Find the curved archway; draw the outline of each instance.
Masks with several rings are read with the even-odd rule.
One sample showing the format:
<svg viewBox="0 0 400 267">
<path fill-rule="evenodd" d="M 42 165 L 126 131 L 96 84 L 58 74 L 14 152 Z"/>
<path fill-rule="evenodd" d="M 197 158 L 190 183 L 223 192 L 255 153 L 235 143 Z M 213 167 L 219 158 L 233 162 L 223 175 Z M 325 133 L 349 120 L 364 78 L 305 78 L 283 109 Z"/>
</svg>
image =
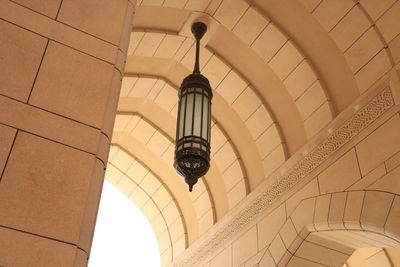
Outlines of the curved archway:
<svg viewBox="0 0 400 267">
<path fill-rule="evenodd" d="M 400 227 L 399 213 L 400 207 L 400 196 L 394 193 L 375 191 L 352 191 L 327 194 L 302 200 L 286 221 L 267 249 L 260 262 L 279 264 L 283 266 L 296 266 L 296 264 L 310 264 L 309 266 L 327 265 L 331 266 L 342 266 L 356 248 L 361 248 L 366 246 L 399 247 L 400 243 L 399 231 Z"/>
</svg>

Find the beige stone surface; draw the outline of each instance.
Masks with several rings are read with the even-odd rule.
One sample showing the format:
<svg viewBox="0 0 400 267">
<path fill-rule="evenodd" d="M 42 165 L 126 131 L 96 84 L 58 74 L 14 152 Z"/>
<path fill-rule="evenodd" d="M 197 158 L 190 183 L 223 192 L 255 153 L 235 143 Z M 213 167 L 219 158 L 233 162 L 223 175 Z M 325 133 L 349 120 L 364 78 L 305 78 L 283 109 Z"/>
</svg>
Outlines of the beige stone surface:
<svg viewBox="0 0 400 267">
<path fill-rule="evenodd" d="M 94 37 L 89 34 L 70 27 L 69 26 L 54 20 L 41 14 L 26 8 L 10 1 L 2 1 L 2 8 L 0 11 L 0 16 L 5 20 L 9 21 L 14 24 L 19 25 L 24 28 L 45 37 L 67 45 L 73 48 L 104 60 L 112 64 L 116 61 L 117 51 L 117 47 L 111 44 Z"/>
<path fill-rule="evenodd" d="M 391 63 L 389 59 L 385 50 L 381 50 L 378 54 L 369 61 L 355 76 L 358 85 L 361 93 L 367 91 L 373 84 L 376 81 L 389 71 L 391 67 Z"/>
<path fill-rule="evenodd" d="M 360 172 L 358 166 L 356 154 L 354 149 L 352 149 L 330 166 L 318 176 L 319 183 L 320 185 L 321 193 L 325 193 L 342 191 L 351 185 L 361 177 Z"/>
<path fill-rule="evenodd" d="M 395 63 L 399 63 L 400 59 L 400 35 L 397 36 L 397 37 L 392 40 L 389 44 L 389 48 L 391 52 L 394 59 Z"/>
<path fill-rule="evenodd" d="M 384 164 L 387 171 L 388 172 L 390 172 L 396 168 L 400 165 L 400 153 L 396 153 L 396 154 L 384 162 L 386 163 Z"/>
<path fill-rule="evenodd" d="M 182 221 L 181 218 L 178 218 L 174 223 L 170 225 L 169 230 L 171 237 L 171 239 L 173 243 L 176 241 L 180 240 L 183 235 L 185 234 L 185 229 Z"/>
<path fill-rule="evenodd" d="M 101 194 L 105 171 L 104 170 L 104 165 L 100 160 L 96 159 L 92 174 L 90 180 L 90 186 L 89 190 L 87 194 L 86 205 L 81 223 L 81 228 L 79 236 L 78 247 L 83 250 L 83 251 L 86 256 L 82 263 L 87 262 L 87 257 L 90 253 L 94 232 L 94 229 L 96 224 L 97 214 L 99 206 L 99 202 Z"/>
<path fill-rule="evenodd" d="M 210 267 L 224 267 L 224 266 L 228 267 L 232 266 L 232 246 L 229 246 L 222 251 L 210 261 Z"/>
<path fill-rule="evenodd" d="M 321 131 L 332 119 L 332 115 L 331 106 L 329 102 L 325 102 L 314 111 L 307 119 L 304 123 L 304 125 L 306 132 L 308 138 L 310 139 L 315 135 Z"/>
<path fill-rule="evenodd" d="M 393 171 L 382 177 L 374 183 L 367 188 L 370 190 L 374 190 L 388 192 L 392 192 L 396 194 L 400 194 L 400 182 L 398 178 L 400 173 L 400 168 L 397 168 L 393 170 Z"/>
<path fill-rule="evenodd" d="M 256 141 L 256 144 L 261 158 L 265 158 L 269 154 L 279 145 L 280 141 L 281 141 L 280 136 L 276 128 L 276 127 L 271 126 L 263 133 L 260 136 Z"/>
<path fill-rule="evenodd" d="M 384 230 L 383 228 L 388 217 L 391 206 L 394 199 L 394 196 L 391 194 L 379 192 L 370 191 L 365 193 L 365 197 L 362 210 L 361 217 L 362 229 L 369 229 L 376 232 L 383 232 Z"/>
<path fill-rule="evenodd" d="M 318 182 L 317 179 L 314 179 L 311 181 L 292 196 L 286 201 L 286 211 L 289 216 L 292 212 L 293 212 L 303 199 L 304 199 L 316 196 L 319 194 Z"/>
<path fill-rule="evenodd" d="M 266 110 L 265 106 L 261 105 L 248 119 L 246 122 L 246 126 L 248 127 L 251 134 L 254 139 L 258 137 L 272 122 L 272 120 L 269 115 L 267 110 Z"/>
<path fill-rule="evenodd" d="M 400 118 L 397 114 L 391 118 L 384 124 L 374 132 L 358 144 L 356 147 L 357 154 L 362 175 L 364 175 L 379 165 L 383 161 L 389 158 L 398 151 L 400 150 L 400 144 L 397 140 L 396 132 L 400 129 Z"/>
<path fill-rule="evenodd" d="M 325 265 L 332 266 L 341 266 L 348 259 L 348 255 L 319 245 L 311 243 L 307 241 L 304 241 L 297 252 L 296 251 L 296 255 L 304 259 L 309 259 L 310 261 Z"/>
<path fill-rule="evenodd" d="M 172 252 L 173 250 L 173 255 L 174 259 L 176 258 L 185 251 L 186 245 L 186 237 L 183 235 L 181 238 L 173 243 Z"/>
<path fill-rule="evenodd" d="M 124 22 L 127 5 L 127 1 L 119 0 L 111 2 L 105 1 L 85 1 L 85 2 L 70 0 L 63 1 L 58 18 L 60 21 L 86 32 L 88 32 L 98 37 L 119 46 L 119 40 Z M 91 10 L 95 10 L 100 7 L 104 12 L 90 12 Z"/>
<path fill-rule="evenodd" d="M 5 215 L 0 218 L 0 224 L 10 227 L 77 244 L 82 219 L 88 195 L 94 160 L 94 156 L 26 133 L 20 133 L 17 137 L 4 174 L 0 188 L 0 213 Z"/>
<path fill-rule="evenodd" d="M 89 258 L 87 254 L 83 251 L 79 249 L 77 249 L 75 258 L 74 267 L 86 267 L 88 264 L 88 258 Z"/>
<path fill-rule="evenodd" d="M 282 227 L 279 233 L 279 234 L 286 248 L 289 250 L 289 249 L 292 245 L 294 241 L 297 236 L 296 230 L 291 220 L 289 218 Z"/>
<path fill-rule="evenodd" d="M 237 98 L 234 102 L 232 106 L 238 114 L 242 119 L 244 121 L 246 121 L 257 109 L 261 104 L 261 102 L 257 95 L 255 93 L 253 88 L 249 87 L 247 87 Z"/>
<path fill-rule="evenodd" d="M 297 65 L 302 61 L 302 57 L 296 48 L 291 41 L 287 41 L 283 46 L 274 56 L 269 62 L 269 65 L 276 74 L 280 79 L 284 80 Z"/>
<path fill-rule="evenodd" d="M 365 32 L 344 54 L 349 65 L 353 72 L 353 73 L 357 73 L 361 68 L 383 48 L 383 44 L 376 32 L 375 28 L 370 28 Z"/>
<path fill-rule="evenodd" d="M 252 257 L 248 260 L 246 262 L 243 266 L 243 264 L 240 266 L 247 267 L 252 267 L 259 263 L 263 258 L 267 250 L 265 249 L 260 251 L 256 254 L 256 255 Z"/>
<path fill-rule="evenodd" d="M 235 26 L 232 31 L 234 33 L 242 40 L 250 46 L 254 41 L 264 29 L 268 23 L 268 19 L 266 18 L 255 9 L 253 8 L 248 8 Z"/>
<path fill-rule="evenodd" d="M 172 198 L 170 194 L 165 186 L 161 186 L 154 194 L 152 197 L 153 200 L 157 203 L 158 203 L 159 208 L 161 209 L 165 208 L 166 204 L 167 206 L 169 202 L 172 201 Z"/>
<path fill-rule="evenodd" d="M 400 240 L 399 221 L 400 223 L 400 199 L 397 195 L 393 201 L 393 205 L 390 211 L 385 224 L 385 233 L 394 238 L 397 240 Z"/>
<path fill-rule="evenodd" d="M 75 259 L 76 247 L 65 243 L 13 230 L 2 227 L 0 229 L 0 264 L 3 266 L 36 266 L 51 267 L 55 266 L 66 267 L 73 266 Z"/>
<path fill-rule="evenodd" d="M 393 6 L 391 6 L 389 10 L 383 14 L 383 16 L 377 21 L 377 25 L 383 36 L 386 42 L 390 42 L 393 38 L 399 34 L 400 30 L 400 26 L 395 22 L 400 14 L 400 3 L 396 2 Z"/>
<path fill-rule="evenodd" d="M 303 120 L 305 120 L 316 110 L 325 102 L 326 98 L 323 88 L 320 82 L 316 81 L 297 99 L 296 103 L 300 113 Z"/>
<path fill-rule="evenodd" d="M 30 1 L 24 0 L 18 0 L 14 1 L 22 5 L 27 8 L 32 9 L 40 13 L 50 17 L 54 19 L 55 18 L 60 7 L 62 1 L 60 0 L 47 0 L 43 1 L 37 0 L 28 0 Z"/>
<path fill-rule="evenodd" d="M 148 173 L 144 178 L 140 184 L 141 188 L 150 196 L 152 196 L 155 192 L 161 185 L 160 181 L 159 180 L 154 174 L 150 173 Z"/>
<path fill-rule="evenodd" d="M 152 199 L 146 202 L 146 203 L 141 209 L 143 213 L 146 217 L 149 220 L 147 221 L 152 221 L 160 212 L 157 206 Z"/>
<path fill-rule="evenodd" d="M 299 0 L 300 3 L 310 12 L 311 12 L 323 1 L 321 0 Z"/>
<path fill-rule="evenodd" d="M 0 149 L 0 173 L 3 173 L 4 168 L 6 164 L 7 159 L 11 151 L 12 145 L 17 132 L 17 130 L 0 124 L 0 138 L 1 142 Z"/>
<path fill-rule="evenodd" d="M 285 80 L 284 84 L 289 92 L 293 99 L 298 99 L 316 80 L 316 76 L 310 66 L 310 62 L 305 59 L 291 72 Z"/>
<path fill-rule="evenodd" d="M 165 266 L 171 262 L 172 258 L 172 250 L 173 249 L 169 248 L 163 252 L 162 253 L 160 257 L 161 264 Z"/>
<path fill-rule="evenodd" d="M 239 19 L 245 12 L 248 6 L 248 4 L 244 2 L 228 1 L 224 1 L 219 7 L 215 13 L 215 18 L 222 24 L 229 29 L 232 29 Z"/>
<path fill-rule="evenodd" d="M 332 37 L 336 43 L 342 51 L 345 51 L 370 27 L 370 23 L 359 6 L 356 6 L 350 10 L 340 21 L 332 30 L 330 33 Z"/>
<path fill-rule="evenodd" d="M 214 159 L 217 166 L 220 171 L 223 172 L 235 161 L 236 157 L 235 152 L 234 152 L 232 147 L 229 142 L 226 142 L 219 151 L 215 154 Z"/>
<path fill-rule="evenodd" d="M 392 6 L 394 2 L 397 2 L 394 0 L 384 0 L 380 1 L 368 0 L 361 0 L 360 3 L 366 10 L 373 20 L 375 21 L 385 12 Z"/>
<path fill-rule="evenodd" d="M 228 193 L 228 195 L 229 207 L 232 208 L 236 206 L 240 201 L 246 197 L 246 189 L 245 182 L 246 181 L 242 180 L 236 184 Z"/>
<path fill-rule="evenodd" d="M 216 91 L 229 103 L 227 104 L 232 104 L 245 89 L 247 88 L 248 84 L 240 77 L 236 71 L 230 70 L 229 72 L 224 78 L 221 82 L 216 88 Z"/>
<path fill-rule="evenodd" d="M 46 39 L 38 35 L 4 21 L 0 21 L 0 28 L 2 42 L 0 46 L 0 52 L 2 56 L 2 60 L 0 62 L 0 67 L 2 70 L 0 77 L 0 93 L 2 94 L 25 102 L 27 100 L 32 88 L 39 65 L 46 47 L 47 41 Z M 20 64 L 20 62 L 24 62 L 26 64 Z"/>
<path fill-rule="evenodd" d="M 29 103 L 92 126 L 101 127 L 104 116 L 105 108 L 110 92 L 110 88 L 113 73 L 113 69 L 111 65 L 100 61 L 94 58 L 54 42 L 50 42 L 41 69 L 34 87 L 32 93 Z M 64 64 L 59 64 L 61 60 Z"/>
<path fill-rule="evenodd" d="M 390 260 L 387 257 L 384 251 L 381 251 L 376 254 L 368 258 L 368 264 L 372 266 L 390 267 L 392 266 L 392 264 Z"/>
<path fill-rule="evenodd" d="M 237 266 L 242 263 L 244 262 L 252 256 L 256 254 L 258 246 L 257 241 L 257 231 L 256 227 L 253 227 L 235 241 L 232 244 L 232 266 Z"/>
<path fill-rule="evenodd" d="M 279 144 L 276 148 L 263 159 L 262 162 L 264 170 L 264 177 L 266 178 L 276 170 L 284 163 L 285 159 L 285 152 L 284 152 L 282 144 Z"/>
<path fill-rule="evenodd" d="M 365 194 L 363 191 L 356 191 L 354 192 L 349 192 L 347 196 L 347 200 L 345 212 L 343 217 L 343 221 L 345 225 L 346 228 L 354 229 L 358 229 L 361 227 L 360 220 L 361 213 L 362 211 Z"/>
<path fill-rule="evenodd" d="M 275 263 L 268 249 L 267 251 L 266 249 L 265 253 L 259 263 L 260 266 L 274 266 L 275 264 Z"/>
<path fill-rule="evenodd" d="M 223 174 L 224 178 L 224 182 L 226 189 L 228 192 L 234 187 L 241 181 L 243 176 L 242 172 L 242 168 L 240 167 L 240 163 L 237 159 L 232 165 L 228 167 L 226 171 Z"/>
<path fill-rule="evenodd" d="M 345 229 L 345 227 L 343 223 L 343 219 L 346 206 L 347 197 L 347 193 L 343 192 L 343 193 L 332 194 L 331 201 L 329 209 L 328 222 L 329 220 L 329 227 L 333 229 Z"/>
<path fill-rule="evenodd" d="M 313 244 L 317 244 L 323 247 L 327 248 L 340 252 L 349 256 L 354 252 L 354 248 L 351 247 L 344 244 L 343 244 L 338 240 L 327 238 L 326 233 L 331 233 L 327 231 L 323 231 L 321 232 L 314 232 L 310 234 L 307 238 L 307 241 L 313 243 Z M 337 231 L 335 231 L 333 237 Z"/>
<path fill-rule="evenodd" d="M 294 256 L 293 256 L 287 266 L 290 267 L 320 267 L 324 266 L 324 265 L 313 262 L 306 259 L 301 258 Z"/>
<path fill-rule="evenodd" d="M 292 213 L 290 217 L 296 229 L 297 233 L 300 233 L 303 229 L 306 226 L 312 223 L 313 221 L 315 202 L 315 198 L 311 198 L 309 199 L 303 200 L 293 213 Z"/>
<path fill-rule="evenodd" d="M 332 194 L 327 194 L 325 195 L 319 196 L 316 198 L 315 211 L 314 218 L 315 226 L 316 230 L 320 231 L 323 230 L 329 230 L 328 217 L 330 210 L 330 206 Z"/>
<path fill-rule="evenodd" d="M 286 249 L 282 240 L 278 234 L 272 242 L 268 249 L 275 262 L 278 263 L 281 261 L 286 251 Z"/>
<path fill-rule="evenodd" d="M 260 249 L 265 247 L 269 245 L 272 241 L 286 220 L 285 206 L 281 205 L 267 216 L 257 223 L 258 246 Z"/>
<path fill-rule="evenodd" d="M 269 61 L 285 43 L 287 39 L 281 31 L 276 28 L 278 27 L 271 22 L 261 33 L 251 46 L 266 62 L 270 62 Z"/>
<path fill-rule="evenodd" d="M 50 139 L 97 155 L 99 151 L 100 134 L 99 130 L 81 123 L 66 119 L 63 118 L 58 115 L 50 113 L 38 108 L 20 102 L 4 96 L 0 96 L 0 119 L 3 123 L 36 135 L 43 136 Z"/>
<path fill-rule="evenodd" d="M 203 235 L 204 234 L 213 226 L 214 222 L 214 211 L 211 209 L 210 209 L 198 219 L 198 223 L 199 235 Z"/>
<path fill-rule="evenodd" d="M 348 188 L 348 190 L 362 190 L 366 188 L 372 184 L 386 174 L 385 164 L 382 164 L 376 168 L 363 177 Z"/>
<path fill-rule="evenodd" d="M 329 32 L 345 15 L 356 3 L 349 1 L 326 0 L 321 2 L 321 4 L 312 12 L 315 17 L 324 28 L 325 30 Z"/>
<path fill-rule="evenodd" d="M 132 201 L 140 208 L 147 202 L 149 198 L 148 194 L 139 187 L 137 187 L 131 194 L 129 197 L 130 200 Z"/>
</svg>

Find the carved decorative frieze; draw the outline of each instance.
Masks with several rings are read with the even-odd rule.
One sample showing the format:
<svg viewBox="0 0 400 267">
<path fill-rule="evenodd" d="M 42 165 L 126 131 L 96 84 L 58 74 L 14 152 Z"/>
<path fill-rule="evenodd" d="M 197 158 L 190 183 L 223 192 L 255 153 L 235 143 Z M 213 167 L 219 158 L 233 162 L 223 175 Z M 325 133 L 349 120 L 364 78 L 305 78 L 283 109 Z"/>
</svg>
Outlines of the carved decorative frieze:
<svg viewBox="0 0 400 267">
<path fill-rule="evenodd" d="M 306 155 L 299 159 L 284 175 L 280 175 L 275 183 L 269 187 L 235 215 L 224 225 L 220 225 L 215 233 L 198 244 L 195 249 L 187 251 L 179 260 L 174 263 L 174 266 L 198 266 L 199 263 L 225 243 L 231 236 L 238 232 L 246 225 L 255 219 L 257 215 L 264 211 L 281 196 L 290 190 L 304 178 L 319 166 L 325 162 L 331 155 L 342 147 L 388 110 L 395 105 L 395 102 L 390 88 L 386 88 L 381 91 L 369 102 L 361 108 L 342 124 L 332 131 L 330 135 L 316 146 Z"/>
</svg>

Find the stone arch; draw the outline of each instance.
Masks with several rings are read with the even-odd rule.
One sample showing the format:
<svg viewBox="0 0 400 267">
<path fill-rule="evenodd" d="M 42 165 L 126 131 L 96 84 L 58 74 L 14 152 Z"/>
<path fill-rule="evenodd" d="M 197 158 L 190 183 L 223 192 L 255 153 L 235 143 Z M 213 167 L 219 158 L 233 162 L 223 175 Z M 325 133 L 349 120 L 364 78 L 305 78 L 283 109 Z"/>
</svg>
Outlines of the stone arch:
<svg viewBox="0 0 400 267">
<path fill-rule="evenodd" d="M 122 116 L 126 115 L 130 116 L 138 116 L 147 122 L 164 135 L 167 139 L 172 140 L 175 129 L 173 129 L 171 119 L 167 116 L 169 115 L 151 101 L 137 101 L 141 104 L 134 104 L 137 102 L 131 99 L 129 105 L 129 111 L 124 109 L 116 114 Z M 211 163 L 211 167 L 208 174 L 204 177 L 205 181 L 204 180 L 205 185 L 200 187 L 207 190 L 210 197 L 211 206 L 215 209 L 215 221 L 219 220 L 228 210 L 228 201 L 225 189 L 221 175 L 216 169 L 212 167 L 215 164 Z M 160 157 L 165 161 L 172 166 L 171 163 L 171 155 L 167 157 Z M 169 154 L 172 154 L 172 148 L 168 146 Z M 214 201 L 214 196 L 218 196 L 218 202 Z M 116 127 L 119 127 L 119 122 L 117 118 L 116 123 Z M 117 134 L 123 131 L 120 129 L 116 130 Z"/>
<path fill-rule="evenodd" d="M 378 191 L 363 190 L 359 191 L 340 192 L 321 195 L 314 197 L 303 199 L 290 215 L 265 251 L 263 256 L 259 262 L 259 266 L 327 266 L 342 266 L 355 249 L 364 247 L 366 241 L 361 241 L 361 237 L 375 241 L 375 246 L 390 247 L 400 247 L 400 196 L 394 193 Z M 358 236 L 358 241 L 351 240 Z M 329 234 L 335 232 L 335 235 Z"/>
<path fill-rule="evenodd" d="M 200 235 L 210 228 L 216 221 L 214 200 L 212 196 L 206 180 L 200 179 L 196 187 L 191 194 L 187 192 L 187 186 L 175 172 L 172 166 L 174 146 L 171 136 L 139 114 L 126 113 L 124 114 L 117 114 L 113 142 L 132 151 L 136 156 L 143 155 L 143 150 L 148 150 L 148 155 L 153 157 L 148 162 L 149 167 L 152 171 L 157 173 L 164 183 L 169 183 L 171 190 L 178 190 L 182 194 L 189 196 L 195 213 Z M 207 178 L 214 179 L 219 179 L 219 173 L 213 168 L 208 174 Z M 135 143 L 135 150 L 143 149 L 141 152 L 134 151 L 130 145 L 131 143 Z M 172 177 L 178 181 L 178 183 L 171 183 L 169 177 Z M 164 172 L 168 169 L 168 173 Z M 156 164 L 150 164 L 156 162 Z"/>
<path fill-rule="evenodd" d="M 400 4 L 396 1 L 356 1 L 350 0 L 342 1 L 340 5 L 332 5 L 333 2 L 324 0 L 319 2 L 301 1 L 311 16 L 319 22 L 328 38 L 335 43 L 344 56 L 344 58 L 357 84 L 360 95 L 373 88 L 373 85 L 396 65 L 400 62 L 400 58 L 394 55 L 398 54 L 398 48 L 395 44 L 399 39 L 399 30 L 392 27 L 392 21 L 395 21 L 399 14 Z M 329 12 L 330 16 L 325 16 L 326 13 Z"/>
<path fill-rule="evenodd" d="M 112 147 L 105 178 L 108 181 L 125 195 L 140 208 L 151 226 L 158 242 L 160 253 L 161 261 L 164 266 L 168 264 L 189 246 L 188 237 L 188 225 L 181 208 L 171 191 L 165 183 L 145 165 L 141 161 L 117 145 Z M 192 226 L 189 226 L 190 230 L 192 230 Z M 118 156 L 120 160 L 117 160 Z"/>
<path fill-rule="evenodd" d="M 173 13 L 169 7 L 161 7 L 162 3 L 157 6 L 146 6 L 146 0 L 137 8 L 137 13 L 135 30 L 145 29 L 163 31 L 189 35 L 186 29 L 188 25 L 195 17 L 204 16 L 208 17 L 217 34 L 206 42 L 206 46 L 216 53 L 228 63 L 238 69 L 240 73 L 256 87 L 266 87 L 255 81 L 253 65 L 260 61 L 276 74 L 275 80 L 280 80 L 288 90 L 296 105 L 305 124 L 305 129 L 309 139 L 332 119 L 337 111 L 331 112 L 331 103 L 334 110 L 343 110 L 358 94 L 354 79 L 350 70 L 347 66 L 343 56 L 334 43 L 313 18 L 296 1 L 283 4 L 277 3 L 259 3 L 255 1 L 245 1 L 241 3 L 237 1 L 219 1 L 220 5 L 214 13 L 209 8 L 203 11 L 207 14 L 197 12 L 204 10 L 185 8 L 181 9 L 177 8 Z M 177 28 L 167 30 L 163 28 L 166 19 L 160 18 L 158 22 L 149 21 L 146 15 L 149 11 L 158 13 L 162 17 L 175 15 L 180 12 L 184 14 Z M 282 42 L 282 46 L 272 53 L 273 59 L 263 53 L 269 48 L 260 48 L 261 39 L 265 39 L 267 34 L 272 46 Z M 251 29 L 259 29 L 257 42 L 246 39 L 248 35 L 239 29 L 242 24 L 254 26 Z M 296 22 L 289 25 L 282 23 L 282 17 L 288 17 L 287 13 Z M 280 15 L 267 13 L 264 5 L 272 5 L 272 10 Z M 302 33 L 306 29 L 313 36 L 306 39 Z M 264 69 L 258 65 L 254 69 L 263 69 L 264 75 L 269 72 Z M 231 6 L 237 12 L 225 12 Z M 224 9 L 224 18 L 220 18 L 220 9 Z M 237 20 L 233 29 L 229 22 Z M 259 28 L 262 23 L 266 24 L 265 28 Z M 241 51 L 240 56 L 232 51 Z M 326 59 L 325 54 L 329 54 L 329 60 Z M 314 43 L 315 38 L 321 39 Z M 247 64 L 246 59 L 253 63 Z M 349 88 L 344 92 L 340 89 Z M 333 80 L 330 75 L 336 75 Z M 295 32 L 295 39 L 291 36 Z M 286 11 L 288 6 L 292 7 Z M 283 130 L 285 137 L 287 133 Z M 274 82 L 270 78 L 270 83 Z"/>
</svg>

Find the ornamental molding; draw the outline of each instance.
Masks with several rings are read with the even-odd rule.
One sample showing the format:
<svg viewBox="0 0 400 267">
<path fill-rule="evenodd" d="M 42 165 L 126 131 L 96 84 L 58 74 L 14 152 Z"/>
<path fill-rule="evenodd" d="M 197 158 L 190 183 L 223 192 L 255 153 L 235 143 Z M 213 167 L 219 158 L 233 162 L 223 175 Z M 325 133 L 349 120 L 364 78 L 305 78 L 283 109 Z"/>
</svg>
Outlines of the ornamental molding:
<svg viewBox="0 0 400 267">
<path fill-rule="evenodd" d="M 194 244 L 172 264 L 177 267 L 184 266 L 196 266 L 224 245 L 234 235 L 251 222 L 255 220 L 259 214 L 265 211 L 283 195 L 291 189 L 327 160 L 327 159 L 380 117 L 387 111 L 395 105 L 395 101 L 392 92 L 388 86 L 376 94 L 371 100 L 354 112 L 352 116 L 339 125 L 324 139 L 312 148 L 308 154 L 301 157 L 283 174 L 278 174 L 276 181 L 256 196 L 248 203 L 241 207 L 239 211 L 233 214 L 229 215 L 229 220 L 225 220 L 219 225 L 214 225 L 217 229 L 211 233 L 206 233 L 205 237 Z"/>
</svg>

